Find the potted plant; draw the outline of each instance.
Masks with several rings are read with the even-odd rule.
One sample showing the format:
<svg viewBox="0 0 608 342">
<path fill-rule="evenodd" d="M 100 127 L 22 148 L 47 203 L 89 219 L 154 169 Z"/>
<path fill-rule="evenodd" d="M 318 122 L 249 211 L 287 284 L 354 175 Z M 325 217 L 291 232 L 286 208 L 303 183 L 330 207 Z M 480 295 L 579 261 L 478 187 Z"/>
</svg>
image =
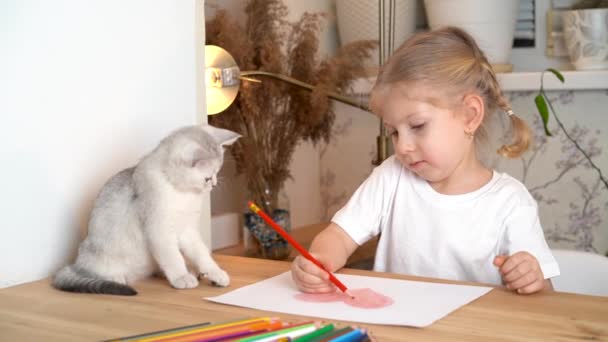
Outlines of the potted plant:
<svg viewBox="0 0 608 342">
<path fill-rule="evenodd" d="M 566 137 L 585 158 L 590 167 L 598 173 L 599 180 L 604 184 L 607 191 L 608 189 L 608 182 L 602 171 L 593 161 L 589 155 L 574 138 L 572 138 L 555 111 L 552 103 L 549 99 L 544 90 L 543 84 L 543 80 L 545 72 L 550 72 L 562 82 L 566 82 L 564 76 L 557 70 L 550 68 L 541 73 L 540 88 L 538 93 L 535 98 L 535 104 L 542 121 L 545 133 L 548 137 L 552 135 L 547 126 L 549 119 L 549 114 L 551 113 L 555 119 L 560 130 L 564 133 Z"/>
<path fill-rule="evenodd" d="M 245 8 L 246 19 L 244 27 L 222 9 L 206 23 L 206 43 L 222 47 L 232 55 L 240 69 L 245 71 L 256 70 L 285 75 L 316 86 L 312 92 L 274 79 L 258 79 L 262 82 L 243 81 L 234 103 L 223 112 L 209 118 L 210 124 L 237 132 L 243 136 L 229 149 L 235 161 L 237 173 L 244 174 L 247 183 L 248 197 L 286 229 L 290 228 L 289 211 L 282 195 L 285 182 L 290 176 L 289 166 L 295 148 L 300 141 L 307 140 L 314 143 L 324 140 L 328 142 L 335 116 L 332 104 L 326 96 L 327 92 L 343 93 L 352 81 L 363 73 L 364 63 L 376 43 L 369 41 L 355 42 L 340 48 L 334 57 L 320 61 L 317 52 L 319 43 L 318 36 L 323 15 L 306 13 L 297 21 L 293 23 L 287 21 L 288 10 L 281 0 L 250 0 Z M 277 259 L 287 258 L 290 252 L 288 244 L 258 217 L 246 211 L 244 219 L 249 238 L 245 240 L 246 255 Z"/>
<path fill-rule="evenodd" d="M 577 70 L 585 70 L 608 69 L 608 0 L 584 0 L 576 3 L 571 10 L 564 11 L 562 14 L 564 35 L 564 39 L 568 53 L 571 62 Z"/>
</svg>

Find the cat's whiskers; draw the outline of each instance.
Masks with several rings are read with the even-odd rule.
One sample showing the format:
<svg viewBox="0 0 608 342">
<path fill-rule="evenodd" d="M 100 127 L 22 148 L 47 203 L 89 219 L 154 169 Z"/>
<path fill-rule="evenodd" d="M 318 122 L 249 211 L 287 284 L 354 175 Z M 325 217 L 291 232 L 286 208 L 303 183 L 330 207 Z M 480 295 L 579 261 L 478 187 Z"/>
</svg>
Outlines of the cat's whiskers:
<svg viewBox="0 0 608 342">
<path fill-rule="evenodd" d="M 225 178 L 226 177 L 220 176 L 218 173 L 217 178 L 217 185 L 219 185 L 223 183 Z"/>
</svg>

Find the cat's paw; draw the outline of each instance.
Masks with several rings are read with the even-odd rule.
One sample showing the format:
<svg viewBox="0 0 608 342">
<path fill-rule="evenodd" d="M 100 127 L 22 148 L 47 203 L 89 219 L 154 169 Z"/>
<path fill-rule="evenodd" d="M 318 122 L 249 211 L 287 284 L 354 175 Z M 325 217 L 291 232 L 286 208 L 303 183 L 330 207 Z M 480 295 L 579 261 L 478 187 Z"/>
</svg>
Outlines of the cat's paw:
<svg viewBox="0 0 608 342">
<path fill-rule="evenodd" d="M 223 270 L 218 268 L 218 269 L 211 271 L 205 274 L 205 276 L 213 286 L 225 287 L 229 285 L 230 283 L 230 279 L 228 273 Z"/>
<path fill-rule="evenodd" d="M 181 276 L 174 279 L 170 279 L 170 282 L 173 287 L 178 289 L 182 289 L 193 288 L 197 287 L 199 283 L 197 279 L 194 275 L 188 273 L 186 274 Z"/>
</svg>

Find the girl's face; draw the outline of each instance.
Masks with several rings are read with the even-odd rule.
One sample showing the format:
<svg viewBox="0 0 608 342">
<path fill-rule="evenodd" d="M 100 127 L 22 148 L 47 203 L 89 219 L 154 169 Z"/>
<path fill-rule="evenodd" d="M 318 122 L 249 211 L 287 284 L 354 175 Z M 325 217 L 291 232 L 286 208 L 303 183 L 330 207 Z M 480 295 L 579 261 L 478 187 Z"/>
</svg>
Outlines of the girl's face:
<svg viewBox="0 0 608 342">
<path fill-rule="evenodd" d="M 451 180 L 450 178 L 457 171 L 464 168 L 473 156 L 473 139 L 465 135 L 465 116 L 458 112 L 459 106 L 455 106 L 454 110 L 433 104 L 431 99 L 440 99 L 446 97 L 434 88 L 417 85 L 409 88 L 405 85 L 393 85 L 379 91 L 374 97 L 374 102 L 378 104 L 379 112 L 389 135 L 392 139 L 396 157 L 404 166 L 432 184 L 440 184 Z"/>
</svg>

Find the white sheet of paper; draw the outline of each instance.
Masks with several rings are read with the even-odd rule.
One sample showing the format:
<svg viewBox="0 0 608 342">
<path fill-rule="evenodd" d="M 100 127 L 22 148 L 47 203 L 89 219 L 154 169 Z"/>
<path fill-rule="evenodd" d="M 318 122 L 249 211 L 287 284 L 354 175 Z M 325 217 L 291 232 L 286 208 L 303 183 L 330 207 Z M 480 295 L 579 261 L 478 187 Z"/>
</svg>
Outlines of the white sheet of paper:
<svg viewBox="0 0 608 342">
<path fill-rule="evenodd" d="M 235 290 L 216 297 L 204 298 L 214 302 L 276 312 L 364 323 L 423 327 L 427 326 L 440 319 L 462 306 L 480 297 L 490 291 L 491 287 L 444 284 L 383 278 L 340 274 L 339 279 L 351 289 L 368 288 L 393 299 L 394 303 L 388 307 L 373 309 L 365 309 L 353 307 L 342 302 L 306 302 L 296 299 L 295 295 L 300 294 L 288 271 L 279 275 Z"/>
</svg>

